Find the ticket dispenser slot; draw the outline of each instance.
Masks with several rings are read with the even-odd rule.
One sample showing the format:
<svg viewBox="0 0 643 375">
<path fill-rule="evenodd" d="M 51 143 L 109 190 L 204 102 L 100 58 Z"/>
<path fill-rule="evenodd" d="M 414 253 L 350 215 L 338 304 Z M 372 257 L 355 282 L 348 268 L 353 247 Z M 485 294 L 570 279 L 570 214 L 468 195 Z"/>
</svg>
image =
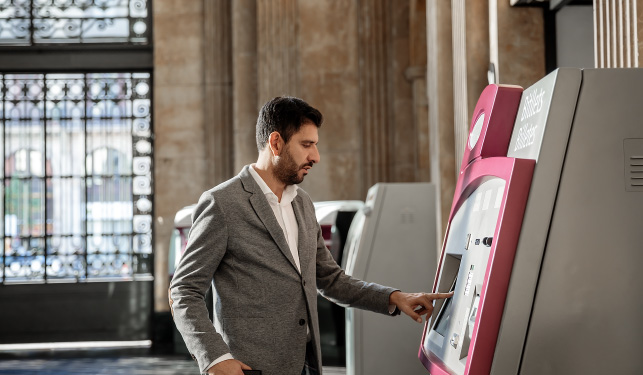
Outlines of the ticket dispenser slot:
<svg viewBox="0 0 643 375">
<path fill-rule="evenodd" d="M 474 111 L 470 132 L 456 188 L 433 292 L 453 290 L 453 297 L 436 305 L 430 320 L 425 326 L 418 357 L 432 375 L 478 374 L 489 373 L 516 246 L 535 162 L 531 160 L 507 158 L 506 154 L 513 127 L 522 89 L 514 86 L 489 85 L 483 92 Z"/>
<path fill-rule="evenodd" d="M 468 310 L 469 313 L 464 316 L 468 315 L 468 319 L 466 323 L 466 331 L 463 337 L 463 341 L 462 348 L 460 351 L 460 361 L 467 356 L 469 349 L 473 331 L 475 326 L 475 321 L 479 305 L 481 284 L 479 284 L 476 287 L 475 297 L 471 306 Z"/>
</svg>

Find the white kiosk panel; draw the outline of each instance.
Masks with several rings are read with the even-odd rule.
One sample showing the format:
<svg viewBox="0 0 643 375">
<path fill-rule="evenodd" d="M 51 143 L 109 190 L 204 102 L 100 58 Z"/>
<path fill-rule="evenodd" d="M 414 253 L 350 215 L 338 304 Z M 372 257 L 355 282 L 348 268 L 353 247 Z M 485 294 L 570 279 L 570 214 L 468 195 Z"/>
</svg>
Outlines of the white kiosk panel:
<svg viewBox="0 0 643 375">
<path fill-rule="evenodd" d="M 505 187 L 505 181 L 498 178 L 492 178 L 482 184 L 467 198 L 451 221 L 450 232 L 445 248 L 445 253 L 438 291 L 454 290 L 454 296 L 437 306 L 439 310 L 428 334 L 428 340 L 424 341 L 425 350 L 434 354 L 451 369 L 463 374 L 475 323 L 484 279 Z"/>
<path fill-rule="evenodd" d="M 356 215 L 351 225 L 346 243 L 344 268 L 346 273 L 367 281 L 390 285 L 405 291 L 431 291 L 437 265 L 437 237 L 435 197 L 435 185 L 427 183 L 379 183 L 369 189 L 365 205 Z M 347 375 L 358 375 L 423 374 L 424 370 L 415 355 L 421 334 L 417 329 L 418 324 L 407 318 L 398 319 L 350 308 L 346 312 Z"/>
</svg>

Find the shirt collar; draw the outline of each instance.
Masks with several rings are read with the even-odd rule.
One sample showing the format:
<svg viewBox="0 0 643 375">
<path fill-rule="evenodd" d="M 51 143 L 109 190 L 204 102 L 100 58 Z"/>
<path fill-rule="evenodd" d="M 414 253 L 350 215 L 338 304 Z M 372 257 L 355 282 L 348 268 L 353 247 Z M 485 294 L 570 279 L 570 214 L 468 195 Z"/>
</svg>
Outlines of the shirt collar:
<svg viewBox="0 0 643 375">
<path fill-rule="evenodd" d="M 259 186 L 262 191 L 269 201 L 269 203 L 272 199 L 275 203 L 279 202 L 276 196 L 263 179 L 256 171 L 253 164 L 251 164 L 249 170 L 250 173 Z M 288 185 L 284 190 L 280 204 L 290 204 L 297 194 L 298 186 L 296 185 Z"/>
</svg>

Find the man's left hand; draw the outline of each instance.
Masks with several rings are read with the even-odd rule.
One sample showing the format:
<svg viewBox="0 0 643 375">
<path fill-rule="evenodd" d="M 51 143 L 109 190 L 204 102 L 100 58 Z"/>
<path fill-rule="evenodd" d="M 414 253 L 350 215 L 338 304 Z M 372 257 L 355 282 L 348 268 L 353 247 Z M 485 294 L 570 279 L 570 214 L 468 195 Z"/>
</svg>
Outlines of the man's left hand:
<svg viewBox="0 0 643 375">
<path fill-rule="evenodd" d="M 404 293 L 400 291 L 394 291 L 389 298 L 389 304 L 398 306 L 396 307 L 419 323 L 422 323 L 422 316 L 426 315 L 427 321 L 433 310 L 433 301 L 437 299 L 445 299 L 453 296 L 453 292 L 447 293 Z"/>
</svg>

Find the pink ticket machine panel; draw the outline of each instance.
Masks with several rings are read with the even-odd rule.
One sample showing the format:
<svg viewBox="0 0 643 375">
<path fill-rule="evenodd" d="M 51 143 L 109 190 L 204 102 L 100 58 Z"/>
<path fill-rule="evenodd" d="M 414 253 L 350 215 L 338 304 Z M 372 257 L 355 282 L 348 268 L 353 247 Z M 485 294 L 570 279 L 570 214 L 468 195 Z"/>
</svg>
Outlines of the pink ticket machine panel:
<svg viewBox="0 0 643 375">
<path fill-rule="evenodd" d="M 490 370 L 524 212 L 536 160 L 513 158 L 506 156 L 523 89 L 516 86 L 490 85 L 482 92 L 473 114 L 470 132 L 457 183 L 433 291 L 454 291 L 454 297 L 436 303 L 432 316 L 425 326 L 419 353 L 420 360 L 432 375 L 488 374 Z"/>
</svg>

